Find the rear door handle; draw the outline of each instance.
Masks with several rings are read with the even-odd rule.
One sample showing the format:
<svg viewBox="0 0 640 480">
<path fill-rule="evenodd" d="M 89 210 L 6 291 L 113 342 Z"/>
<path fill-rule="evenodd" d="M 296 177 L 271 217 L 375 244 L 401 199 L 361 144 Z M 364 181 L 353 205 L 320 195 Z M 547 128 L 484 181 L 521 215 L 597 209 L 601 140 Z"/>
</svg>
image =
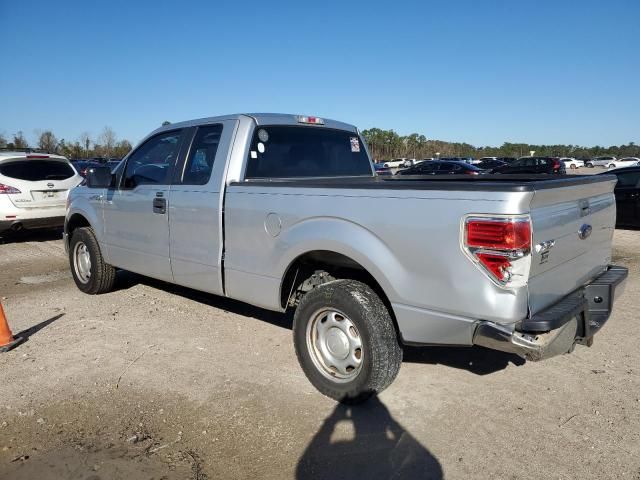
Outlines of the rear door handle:
<svg viewBox="0 0 640 480">
<path fill-rule="evenodd" d="M 159 214 L 164 214 L 166 213 L 166 209 L 167 203 L 165 198 L 154 198 L 153 201 L 153 212 Z"/>
</svg>

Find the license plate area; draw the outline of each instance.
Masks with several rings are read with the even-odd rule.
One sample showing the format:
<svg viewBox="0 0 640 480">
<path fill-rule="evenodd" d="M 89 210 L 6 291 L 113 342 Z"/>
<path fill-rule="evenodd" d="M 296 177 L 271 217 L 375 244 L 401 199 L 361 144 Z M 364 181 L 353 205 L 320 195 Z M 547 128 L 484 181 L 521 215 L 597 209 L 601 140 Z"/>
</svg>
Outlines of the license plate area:
<svg viewBox="0 0 640 480">
<path fill-rule="evenodd" d="M 38 200 L 42 201 L 55 200 L 62 198 L 63 192 L 62 190 L 49 190 L 47 191 L 32 191 L 32 196 L 34 200 L 38 201 Z"/>
</svg>

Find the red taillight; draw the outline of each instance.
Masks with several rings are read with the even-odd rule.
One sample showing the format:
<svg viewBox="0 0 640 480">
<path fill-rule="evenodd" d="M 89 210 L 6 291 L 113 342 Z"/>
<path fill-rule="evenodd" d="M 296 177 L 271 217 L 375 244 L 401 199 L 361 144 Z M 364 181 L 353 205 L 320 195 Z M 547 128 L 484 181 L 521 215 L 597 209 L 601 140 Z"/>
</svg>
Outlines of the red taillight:
<svg viewBox="0 0 640 480">
<path fill-rule="evenodd" d="M 20 190 L 14 187 L 2 184 L 0 184 L 0 194 L 20 194 L 21 192 Z"/>
<path fill-rule="evenodd" d="M 529 250 L 531 243 L 531 235 L 530 224 L 528 220 L 511 219 L 506 221 L 489 219 L 469 219 L 466 224 L 466 245 L 469 247 L 478 248 L 508 250 Z"/>
<path fill-rule="evenodd" d="M 525 284 L 528 277 L 528 263 L 530 258 L 531 242 L 531 226 L 529 217 L 499 217 L 495 218 L 477 217 L 470 217 L 465 220 L 463 242 L 465 250 L 482 268 L 492 279 L 501 285 L 518 286 Z"/>
<path fill-rule="evenodd" d="M 555 170 L 559 170 L 561 168 L 561 164 L 559 160 L 557 159 L 553 159 L 553 169 Z"/>
<path fill-rule="evenodd" d="M 494 254 L 482 253 L 477 253 L 476 255 L 478 259 L 489 272 L 495 276 L 498 280 L 503 281 L 508 280 L 511 274 L 510 272 L 511 262 L 508 257 Z"/>
<path fill-rule="evenodd" d="M 463 173 L 470 175 L 478 175 L 479 173 L 479 172 L 472 170 L 465 170 L 465 172 Z"/>
</svg>

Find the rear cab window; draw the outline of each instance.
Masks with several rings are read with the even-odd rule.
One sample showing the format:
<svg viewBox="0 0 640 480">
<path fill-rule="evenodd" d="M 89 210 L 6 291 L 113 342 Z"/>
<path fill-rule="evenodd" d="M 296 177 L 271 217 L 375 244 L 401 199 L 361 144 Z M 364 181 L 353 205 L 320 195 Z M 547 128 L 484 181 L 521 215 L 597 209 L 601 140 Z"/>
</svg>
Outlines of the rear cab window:
<svg viewBox="0 0 640 480">
<path fill-rule="evenodd" d="M 315 126 L 258 126 L 255 130 L 248 154 L 245 179 L 334 177 L 373 176 L 371 165 L 367 152 L 358 134 L 354 132 Z"/>
<path fill-rule="evenodd" d="M 73 177 L 76 173 L 69 163 L 65 161 L 40 159 L 36 160 L 30 159 L 19 159 L 10 161 L 0 164 L 0 175 L 7 177 L 25 181 L 65 180 Z"/>
</svg>

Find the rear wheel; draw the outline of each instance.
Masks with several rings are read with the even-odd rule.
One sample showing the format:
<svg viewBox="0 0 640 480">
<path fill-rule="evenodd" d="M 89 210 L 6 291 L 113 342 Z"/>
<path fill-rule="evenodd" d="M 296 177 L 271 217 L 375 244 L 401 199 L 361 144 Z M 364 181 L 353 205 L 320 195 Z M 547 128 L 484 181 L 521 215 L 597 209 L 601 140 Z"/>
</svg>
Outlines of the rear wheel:
<svg viewBox="0 0 640 480">
<path fill-rule="evenodd" d="M 591 168 L 595 167 L 594 166 L 593 163 L 589 162 L 587 162 L 586 165 L 586 167 Z"/>
<path fill-rule="evenodd" d="M 105 262 L 93 230 L 89 227 L 82 227 L 73 231 L 71 238 L 69 252 L 69 258 L 72 275 L 75 282 L 78 288 L 85 293 L 92 294 L 99 294 L 111 291 L 115 282 L 115 276 L 116 272 L 115 268 Z"/>
<path fill-rule="evenodd" d="M 398 374 L 402 360 L 402 353 L 391 317 L 385 305 L 372 289 L 363 283 L 351 280 L 337 280 L 316 287 L 305 295 L 295 313 L 293 331 L 295 348 L 299 362 L 308 379 L 323 394 L 344 403 L 360 403 L 389 386 Z"/>
<path fill-rule="evenodd" d="M 573 169 L 577 169 L 577 165 L 573 164 L 570 164 L 570 168 Z"/>
<path fill-rule="evenodd" d="M 611 169 L 616 168 L 616 165 L 612 163 L 608 165 L 608 168 Z"/>
</svg>

